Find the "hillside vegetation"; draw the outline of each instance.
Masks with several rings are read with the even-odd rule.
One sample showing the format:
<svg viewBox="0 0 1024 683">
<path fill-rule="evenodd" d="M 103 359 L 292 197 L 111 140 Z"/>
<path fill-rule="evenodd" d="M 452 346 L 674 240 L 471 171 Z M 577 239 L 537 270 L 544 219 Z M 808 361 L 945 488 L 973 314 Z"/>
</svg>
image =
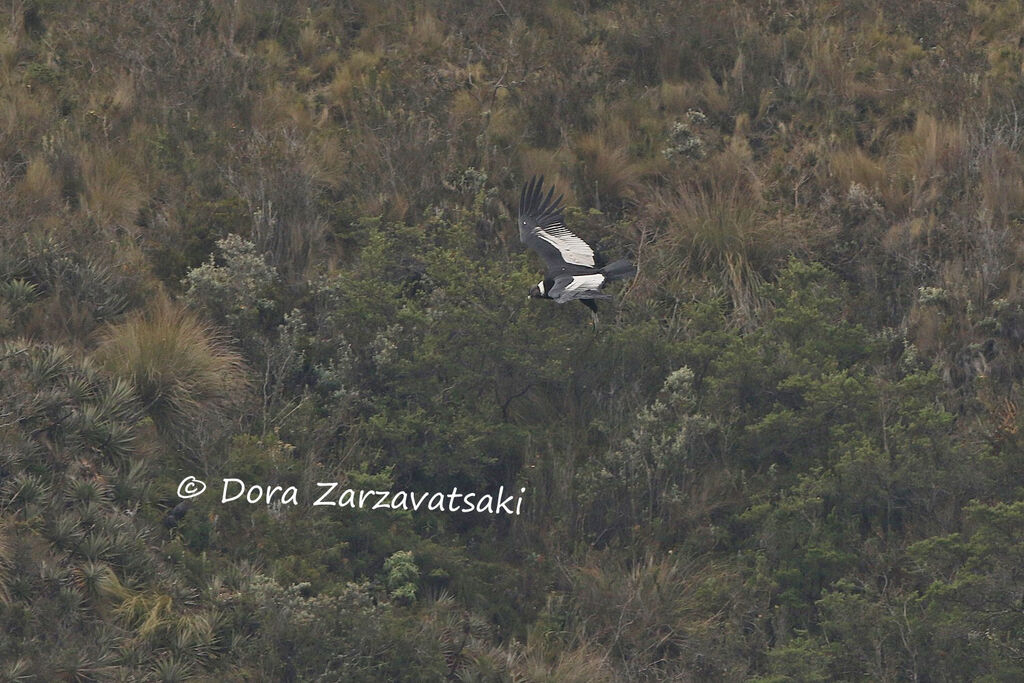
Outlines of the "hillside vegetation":
<svg viewBox="0 0 1024 683">
<path fill-rule="evenodd" d="M 0 14 L 0 680 L 302 681 L 1024 680 L 1024 119 L 1024 5 L 1019 1 L 771 0 L 290 2 L 263 0 L 12 0 Z M 584 307 L 525 300 L 542 266 L 519 242 L 513 219 L 520 186 L 537 173 L 566 194 L 568 226 L 612 258 L 629 257 L 640 270 L 593 323 Z M 314 506 L 327 481 L 349 490 L 523 494 L 521 515 Z M 220 503 L 223 478 L 296 491 L 298 503 Z M 208 492 L 179 508 L 178 485 L 187 476 L 208 482 Z"/>
</svg>

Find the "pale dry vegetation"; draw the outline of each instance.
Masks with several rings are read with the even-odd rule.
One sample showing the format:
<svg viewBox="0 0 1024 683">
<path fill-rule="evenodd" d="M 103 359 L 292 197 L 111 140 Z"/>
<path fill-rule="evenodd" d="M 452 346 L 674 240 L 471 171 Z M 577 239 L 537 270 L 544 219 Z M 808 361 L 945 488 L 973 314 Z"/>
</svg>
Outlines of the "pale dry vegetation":
<svg viewBox="0 0 1024 683">
<path fill-rule="evenodd" d="M 248 377 L 243 358 L 232 349 L 227 340 L 186 310 L 168 301 L 157 300 L 146 310 L 105 330 L 95 357 L 115 376 L 128 382 L 139 398 L 143 410 L 160 430 L 175 438 L 187 438 L 189 428 L 203 416 L 244 402 L 248 385 Z"/>
</svg>

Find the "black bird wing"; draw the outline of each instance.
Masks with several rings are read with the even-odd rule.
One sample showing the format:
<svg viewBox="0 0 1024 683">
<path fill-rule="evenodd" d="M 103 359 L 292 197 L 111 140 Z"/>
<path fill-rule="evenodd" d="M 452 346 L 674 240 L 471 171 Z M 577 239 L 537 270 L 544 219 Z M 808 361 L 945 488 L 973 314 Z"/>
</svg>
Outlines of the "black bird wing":
<svg viewBox="0 0 1024 683">
<path fill-rule="evenodd" d="M 191 500 L 185 500 L 180 502 L 172 509 L 167 513 L 164 519 L 164 524 L 169 528 L 175 527 L 186 514 L 189 510 L 192 504 Z"/>
<path fill-rule="evenodd" d="M 540 255 L 546 265 L 549 276 L 595 266 L 595 253 L 587 243 L 573 233 L 564 225 L 561 205 L 562 195 L 552 201 L 554 186 L 550 189 L 545 197 L 543 191 L 543 177 L 534 176 L 524 187 L 521 194 L 519 212 L 519 229 L 521 241 Z"/>
<path fill-rule="evenodd" d="M 611 299 L 611 295 L 599 291 L 605 280 L 604 275 L 598 274 L 570 275 L 561 275 L 555 278 L 552 288 L 548 293 L 549 297 L 559 303 L 566 303 L 574 300 Z"/>
</svg>

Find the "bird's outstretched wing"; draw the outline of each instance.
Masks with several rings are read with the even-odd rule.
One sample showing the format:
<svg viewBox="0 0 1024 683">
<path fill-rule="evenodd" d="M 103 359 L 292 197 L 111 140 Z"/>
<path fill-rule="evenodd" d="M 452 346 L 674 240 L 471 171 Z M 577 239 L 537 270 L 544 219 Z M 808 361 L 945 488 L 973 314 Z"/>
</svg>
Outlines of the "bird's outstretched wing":
<svg viewBox="0 0 1024 683">
<path fill-rule="evenodd" d="M 558 303 L 566 303 L 573 300 L 612 299 L 611 295 L 600 292 L 600 288 L 606 280 L 600 273 L 587 275 L 562 275 L 554 279 L 554 283 L 548 295 Z"/>
<path fill-rule="evenodd" d="M 552 201 L 554 186 L 550 189 L 545 197 L 543 193 L 543 176 L 538 178 L 535 176 L 524 186 L 521 194 L 519 212 L 519 229 L 521 241 L 540 255 L 546 264 L 549 275 L 565 272 L 568 266 L 595 267 L 595 256 L 593 248 L 565 227 L 561 210 L 562 195 Z"/>
</svg>

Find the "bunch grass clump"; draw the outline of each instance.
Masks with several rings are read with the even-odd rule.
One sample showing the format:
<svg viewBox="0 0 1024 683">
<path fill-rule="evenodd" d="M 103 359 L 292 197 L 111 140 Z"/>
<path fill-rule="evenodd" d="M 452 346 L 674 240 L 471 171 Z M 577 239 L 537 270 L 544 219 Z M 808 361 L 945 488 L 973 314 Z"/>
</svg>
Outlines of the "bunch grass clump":
<svg viewBox="0 0 1024 683">
<path fill-rule="evenodd" d="M 187 430 L 190 422 L 209 412 L 220 413 L 237 404 L 245 395 L 248 385 L 247 372 L 242 357 L 232 349 L 226 339 L 189 312 L 167 301 L 161 301 L 145 313 L 135 314 L 123 322 L 108 328 L 96 353 L 101 363 L 117 376 L 125 379 L 133 386 L 142 403 L 143 409 L 159 430 L 170 435 L 180 435 Z"/>
</svg>

